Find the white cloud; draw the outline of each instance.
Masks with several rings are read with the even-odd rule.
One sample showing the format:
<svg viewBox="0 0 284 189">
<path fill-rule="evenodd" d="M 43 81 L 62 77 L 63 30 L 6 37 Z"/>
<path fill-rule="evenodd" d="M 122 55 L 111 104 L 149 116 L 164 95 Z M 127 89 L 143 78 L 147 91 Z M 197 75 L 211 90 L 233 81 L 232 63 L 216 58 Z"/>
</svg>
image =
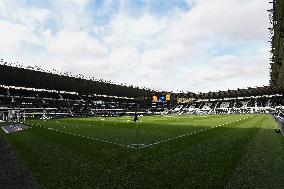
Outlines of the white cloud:
<svg viewBox="0 0 284 189">
<path fill-rule="evenodd" d="M 61 31 L 49 40 L 47 45 L 46 46 L 48 51 L 52 54 L 64 57 L 68 57 L 69 61 L 75 60 L 73 61 L 81 60 L 87 58 L 91 58 L 95 60 L 107 56 L 107 50 L 99 41 L 94 38 L 90 37 L 86 32 L 77 32 L 65 30 Z"/>
<path fill-rule="evenodd" d="M 1 49 L 5 51 L 12 51 L 16 48 L 19 48 L 19 43 L 20 45 L 21 41 L 25 40 L 25 37 L 27 37 L 30 30 L 27 29 L 27 28 L 17 24 L 12 24 L 6 21 L 4 21 L 0 20 L 0 29 L 1 33 L 0 44 Z"/>
<path fill-rule="evenodd" d="M 106 25 L 95 25 L 91 13 L 86 9 L 89 1 L 74 0 L 70 1 L 56 1 L 50 9 L 25 6 L 23 2 L 18 4 L 13 1 L 0 1 L 0 9 L 6 11 L 0 12 L 0 50 L 7 59 L 16 57 L 27 65 L 39 65 L 50 69 L 55 68 L 61 71 L 69 71 L 114 81 L 165 90 L 205 91 L 267 84 L 268 80 L 268 46 L 266 42 L 268 37 L 268 16 L 266 10 L 268 6 L 268 2 L 256 0 L 189 0 L 189 4 L 193 7 L 188 11 L 176 10 L 159 17 L 151 14 L 145 10 L 144 14 L 134 17 L 123 12 L 128 3 L 120 5 L 121 9 Z M 103 15 L 108 12 L 108 5 L 115 4 L 113 0 L 107 0 L 97 14 Z M 23 48 L 23 41 L 39 47 L 43 50 L 36 55 L 33 48 Z M 221 52 L 214 55 L 210 54 L 212 48 Z M 50 27 L 48 24 L 51 19 L 54 23 Z"/>
<path fill-rule="evenodd" d="M 6 0 L 2 0 L 0 4 L 0 8 L 1 8 L 0 14 L 1 20 L 4 20 L 9 22 L 12 24 L 18 24 L 22 25 L 27 26 L 32 29 L 35 29 L 45 22 L 47 21 L 48 17 L 50 17 L 52 12 L 47 9 L 32 7 L 25 7 L 23 1 L 19 1 L 11 0 L 10 1 Z"/>
</svg>

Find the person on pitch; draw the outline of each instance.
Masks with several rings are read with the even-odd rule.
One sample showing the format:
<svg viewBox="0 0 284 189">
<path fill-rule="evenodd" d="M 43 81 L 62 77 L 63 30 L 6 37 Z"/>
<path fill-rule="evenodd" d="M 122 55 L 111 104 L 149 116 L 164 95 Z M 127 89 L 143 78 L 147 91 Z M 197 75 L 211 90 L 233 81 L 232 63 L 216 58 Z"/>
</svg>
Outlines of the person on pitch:
<svg viewBox="0 0 284 189">
<path fill-rule="evenodd" d="M 135 123 L 138 121 L 138 115 L 139 114 L 135 113 L 135 116 L 133 120 Z"/>
</svg>

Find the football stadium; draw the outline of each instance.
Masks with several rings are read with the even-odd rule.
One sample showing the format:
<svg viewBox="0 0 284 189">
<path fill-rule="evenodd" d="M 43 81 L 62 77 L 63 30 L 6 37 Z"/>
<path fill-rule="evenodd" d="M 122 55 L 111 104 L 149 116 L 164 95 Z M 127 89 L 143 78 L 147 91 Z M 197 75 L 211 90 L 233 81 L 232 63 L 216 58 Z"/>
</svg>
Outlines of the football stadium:
<svg viewBox="0 0 284 189">
<path fill-rule="evenodd" d="M 3 56 L 0 61 L 0 188 L 46 188 L 50 189 L 73 188 L 236 188 L 283 188 L 284 164 L 284 76 L 283 58 L 284 21 L 284 2 L 280 0 L 270 0 L 271 7 L 268 11 L 271 27 L 267 29 L 272 36 L 267 36 L 271 45 L 271 62 L 267 62 L 270 68 L 269 84 L 262 86 L 204 92 L 178 92 L 160 90 L 108 81 L 87 76 L 47 69 L 37 66 L 25 66 L 7 61 Z M 35 53 L 33 59 L 38 58 Z"/>
</svg>

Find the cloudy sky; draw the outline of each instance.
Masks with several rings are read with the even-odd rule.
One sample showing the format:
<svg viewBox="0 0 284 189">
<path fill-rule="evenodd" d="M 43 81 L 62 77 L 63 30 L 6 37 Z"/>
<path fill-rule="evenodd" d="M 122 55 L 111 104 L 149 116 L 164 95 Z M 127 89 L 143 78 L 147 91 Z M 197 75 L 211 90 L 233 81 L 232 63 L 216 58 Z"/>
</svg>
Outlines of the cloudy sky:
<svg viewBox="0 0 284 189">
<path fill-rule="evenodd" d="M 62 72 L 70 72 L 100 79 L 110 80 L 117 83 L 126 83 L 160 90 L 204 92 L 266 85 L 269 83 L 269 55 L 268 32 L 269 22 L 267 10 L 270 6 L 267 0 L 43 0 L 0 0 L 0 56 L 9 62 L 20 62 L 26 66 L 32 66 L 36 65 L 49 70 L 55 69 Z"/>
</svg>

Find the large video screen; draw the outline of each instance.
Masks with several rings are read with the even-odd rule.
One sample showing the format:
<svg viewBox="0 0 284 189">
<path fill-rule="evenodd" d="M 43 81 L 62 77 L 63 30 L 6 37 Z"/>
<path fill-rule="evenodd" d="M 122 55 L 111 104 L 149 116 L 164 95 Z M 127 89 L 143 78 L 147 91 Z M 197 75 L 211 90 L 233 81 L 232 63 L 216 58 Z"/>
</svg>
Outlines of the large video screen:
<svg viewBox="0 0 284 189">
<path fill-rule="evenodd" d="M 166 101 L 170 101 L 171 99 L 170 100 L 170 95 L 168 93 L 166 96 Z"/>
<path fill-rule="evenodd" d="M 153 100 L 152 98 L 153 102 L 158 102 L 158 97 L 157 96 L 153 96 Z"/>
<path fill-rule="evenodd" d="M 166 101 L 166 96 L 162 95 L 164 96 L 160 96 L 159 98 L 159 102 L 163 102 Z"/>
<path fill-rule="evenodd" d="M 157 96 L 159 95 L 155 96 L 152 96 L 152 102 L 166 102 L 171 100 L 171 97 L 168 93 L 167 95 L 163 95 Z"/>
</svg>

